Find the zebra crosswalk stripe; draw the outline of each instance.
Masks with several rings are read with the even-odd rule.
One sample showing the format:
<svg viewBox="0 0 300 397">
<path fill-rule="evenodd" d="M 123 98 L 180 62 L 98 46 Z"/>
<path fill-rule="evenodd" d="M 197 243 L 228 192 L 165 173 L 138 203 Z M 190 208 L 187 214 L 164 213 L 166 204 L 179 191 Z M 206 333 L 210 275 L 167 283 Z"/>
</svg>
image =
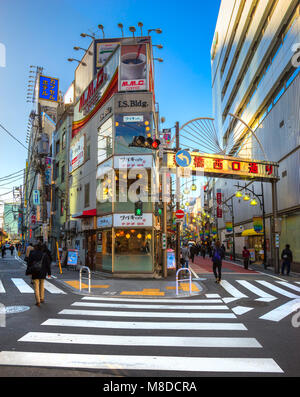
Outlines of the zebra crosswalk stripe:
<svg viewBox="0 0 300 397">
<path fill-rule="evenodd" d="M 259 318 L 264 320 L 268 320 L 276 322 L 278 322 L 296 310 L 299 309 L 300 305 L 300 298 L 298 299 L 294 299 L 282 305 L 271 311 L 260 317 Z"/>
<path fill-rule="evenodd" d="M 237 280 L 237 282 L 247 289 L 249 290 L 260 297 L 261 298 L 268 298 L 268 300 L 276 300 L 277 298 L 265 292 L 259 288 L 253 285 L 249 282 L 245 280 Z"/>
<path fill-rule="evenodd" d="M 266 287 L 284 296 L 291 298 L 299 298 L 299 296 L 289 292 L 270 283 L 266 281 L 262 280 L 257 280 L 255 281 Z"/>
<path fill-rule="evenodd" d="M 0 293 L 5 293 L 6 292 L 3 285 L 2 281 L 0 279 Z"/>
<path fill-rule="evenodd" d="M 66 319 L 48 319 L 41 325 L 48 326 L 75 327 L 97 328 L 110 329 L 130 329 L 165 330 L 214 330 L 247 331 L 247 329 L 243 323 L 221 323 L 217 322 L 207 323 L 201 322 L 197 323 L 193 322 L 192 323 L 182 322 L 140 322 L 110 321 L 88 320 Z"/>
<path fill-rule="evenodd" d="M 11 278 L 12 281 L 20 292 L 23 293 L 34 293 L 33 289 L 21 278 Z"/>
<path fill-rule="evenodd" d="M 163 336 L 140 336 L 132 335 L 130 336 L 116 335 L 70 334 L 39 332 L 29 332 L 18 340 L 20 342 L 53 343 L 73 344 L 96 345 L 131 346 L 148 346 L 171 347 L 196 347 L 237 348 L 262 348 L 262 347 L 255 338 L 240 337 L 185 337 Z"/>
<path fill-rule="evenodd" d="M 66 293 L 51 283 L 46 280 L 44 282 L 44 286 L 47 291 L 53 294 L 64 294 Z"/>
<path fill-rule="evenodd" d="M 277 281 L 277 283 L 279 283 L 284 286 L 289 288 L 298 292 L 300 292 L 300 287 L 298 287 L 294 285 L 287 282 L 281 281 Z"/>
<path fill-rule="evenodd" d="M 114 308 L 118 308 L 143 309 L 152 309 L 175 310 L 230 310 L 226 305 L 206 305 L 208 306 L 202 305 L 153 305 L 149 304 L 147 305 L 139 304 L 141 305 L 136 304 L 132 304 L 110 303 L 105 303 L 83 302 L 74 302 L 71 306 L 93 307 Z"/>
<path fill-rule="evenodd" d="M 222 280 L 220 283 L 221 286 L 231 295 L 236 298 L 247 298 L 248 296 L 239 291 L 239 290 L 232 285 L 226 280 Z"/>
<path fill-rule="evenodd" d="M 0 365 L 25 366 L 74 368 L 101 369 L 143 370 L 166 371 L 198 372 L 220 372 L 243 373 L 283 373 L 283 371 L 273 359 L 257 358 L 200 357 L 157 356 L 109 355 L 62 353 L 44 353 L 17 351 L 2 351 L 0 354 Z"/>
<path fill-rule="evenodd" d="M 192 312 L 184 313 L 157 312 L 132 312 L 114 311 L 92 310 L 79 310 L 65 309 L 57 314 L 64 315 L 79 315 L 88 316 L 125 317 L 147 317 L 170 318 L 236 318 L 235 314 L 229 313 L 190 313 Z"/>
</svg>

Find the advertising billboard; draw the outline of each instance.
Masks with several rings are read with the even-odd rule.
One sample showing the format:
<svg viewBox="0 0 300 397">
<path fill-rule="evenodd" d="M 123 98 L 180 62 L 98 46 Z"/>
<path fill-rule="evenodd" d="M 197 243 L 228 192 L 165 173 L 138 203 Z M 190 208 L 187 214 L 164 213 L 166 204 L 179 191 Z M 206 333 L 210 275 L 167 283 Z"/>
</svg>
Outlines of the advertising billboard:
<svg viewBox="0 0 300 397">
<path fill-rule="evenodd" d="M 147 59 L 146 44 L 140 44 L 136 45 L 122 45 L 121 48 L 120 60 L 119 85 L 119 91 L 134 91 L 147 90 Z"/>
<path fill-rule="evenodd" d="M 75 143 L 73 143 L 70 149 L 70 157 L 69 172 L 73 171 L 82 165 L 84 161 L 84 146 L 85 138 L 83 134 Z"/>
<path fill-rule="evenodd" d="M 117 47 L 119 44 L 118 40 L 117 42 L 97 41 L 95 45 L 96 45 L 96 68 L 97 70 L 102 67 L 107 60 L 111 55 Z"/>
</svg>

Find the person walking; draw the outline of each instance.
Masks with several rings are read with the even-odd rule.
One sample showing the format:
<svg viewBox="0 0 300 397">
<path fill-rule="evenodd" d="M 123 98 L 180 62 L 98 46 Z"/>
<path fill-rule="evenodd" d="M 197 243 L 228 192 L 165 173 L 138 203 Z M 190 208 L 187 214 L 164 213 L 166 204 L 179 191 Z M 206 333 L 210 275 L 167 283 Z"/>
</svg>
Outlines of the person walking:
<svg viewBox="0 0 300 397">
<path fill-rule="evenodd" d="M 3 244 L 1 250 L 2 254 L 2 258 L 4 258 L 6 249 L 5 244 Z"/>
<path fill-rule="evenodd" d="M 28 261 L 28 273 L 26 270 L 26 274 L 32 274 L 32 278 L 34 287 L 36 301 L 36 305 L 40 307 L 40 303 L 44 303 L 44 281 L 47 275 L 51 277 L 51 261 L 46 249 L 39 243 L 35 247 L 30 253 Z"/>
<path fill-rule="evenodd" d="M 188 268 L 189 263 L 190 251 L 190 250 L 187 243 L 186 242 L 181 250 L 182 268 Z"/>
<path fill-rule="evenodd" d="M 244 246 L 242 254 L 244 263 L 244 269 L 248 269 L 250 254 L 249 250 Z"/>
<path fill-rule="evenodd" d="M 203 258 L 204 260 L 205 258 L 206 252 L 206 248 L 204 244 L 204 242 L 201 247 L 201 254 Z"/>
<path fill-rule="evenodd" d="M 221 247 L 219 241 L 217 241 L 215 245 L 215 247 L 212 253 L 213 271 L 216 279 L 216 283 L 220 283 L 221 279 L 222 259 L 224 259 L 224 252 Z"/>
<path fill-rule="evenodd" d="M 190 255 L 192 262 L 193 264 L 194 262 L 194 258 L 197 251 L 195 244 L 194 246 L 193 244 L 190 248 Z"/>
<path fill-rule="evenodd" d="M 291 264 L 293 261 L 293 255 L 291 250 L 290 249 L 290 245 L 288 244 L 286 244 L 286 246 L 281 255 L 282 263 L 281 275 L 284 275 L 285 267 L 287 267 L 287 276 L 289 276 Z"/>
<path fill-rule="evenodd" d="M 10 247 L 11 255 L 12 256 L 13 256 L 14 250 L 14 246 L 12 243 Z"/>
</svg>

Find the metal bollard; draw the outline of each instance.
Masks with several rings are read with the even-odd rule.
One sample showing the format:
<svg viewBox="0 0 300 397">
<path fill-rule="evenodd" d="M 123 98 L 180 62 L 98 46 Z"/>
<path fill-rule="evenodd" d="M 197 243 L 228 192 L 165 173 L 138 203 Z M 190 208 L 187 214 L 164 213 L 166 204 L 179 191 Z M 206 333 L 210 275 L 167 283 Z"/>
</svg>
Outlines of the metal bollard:
<svg viewBox="0 0 300 397">
<path fill-rule="evenodd" d="M 80 266 L 79 277 L 79 288 L 81 292 L 81 285 L 82 275 L 82 271 L 83 269 L 87 269 L 88 271 L 88 278 L 89 282 L 88 287 L 88 291 L 90 294 L 91 286 L 91 272 L 89 267 L 85 266 Z"/>
<path fill-rule="evenodd" d="M 192 283 L 191 272 L 189 268 L 180 268 L 182 269 L 178 269 L 178 271 L 176 273 L 176 295 L 178 295 L 178 283 L 182 281 L 186 281 L 184 280 L 179 280 L 178 277 L 179 272 L 183 270 L 187 270 L 189 273 L 189 292 L 191 296 L 192 290 Z"/>
</svg>

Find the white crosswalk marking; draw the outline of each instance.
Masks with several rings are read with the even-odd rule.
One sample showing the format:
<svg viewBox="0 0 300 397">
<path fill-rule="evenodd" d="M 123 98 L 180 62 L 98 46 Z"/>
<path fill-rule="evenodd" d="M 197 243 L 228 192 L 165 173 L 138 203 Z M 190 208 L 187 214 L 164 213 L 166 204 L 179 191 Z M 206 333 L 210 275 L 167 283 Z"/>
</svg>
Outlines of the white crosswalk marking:
<svg viewBox="0 0 300 397">
<path fill-rule="evenodd" d="M 277 283 L 279 283 L 284 286 L 289 288 L 298 292 L 300 292 L 300 287 L 298 287 L 294 285 L 287 282 L 281 281 L 277 281 Z"/>
<path fill-rule="evenodd" d="M 163 371 L 202 372 L 263 373 L 283 373 L 283 371 L 276 363 L 273 359 L 257 358 L 192 357 L 162 356 L 106 355 L 84 354 L 53 353 L 19 352 L 1 351 L 0 354 L 0 365 L 34 366 L 41 367 L 77 368 L 98 369 L 147 370 Z"/>
<path fill-rule="evenodd" d="M 281 320 L 296 310 L 299 309 L 300 305 L 300 298 L 298 299 L 294 299 L 282 305 L 271 311 L 260 317 L 258 318 L 262 319 L 277 322 Z"/>
<path fill-rule="evenodd" d="M 266 287 L 284 296 L 291 298 L 297 298 L 300 296 L 291 293 L 270 283 L 266 281 L 262 280 L 257 280 L 255 281 Z"/>
<path fill-rule="evenodd" d="M 203 305 L 153 305 L 149 304 L 147 305 L 129 304 L 107 303 L 80 302 L 73 302 L 72 306 L 94 307 L 113 308 L 111 307 L 119 308 L 142 309 L 153 309 L 176 310 L 229 310 L 226 305 L 211 305 L 207 306 Z M 220 300 L 221 304 L 223 302 Z"/>
<path fill-rule="evenodd" d="M 213 305 L 210 298 L 202 301 L 200 306 L 192 299 L 180 306 L 178 299 L 170 299 L 164 305 L 156 299 L 143 299 L 141 303 L 129 304 L 127 299 L 99 298 L 89 296 L 75 302 L 75 306 L 82 303 L 89 306 L 89 310 L 63 309 L 58 315 L 73 316 L 69 318 L 50 318 L 42 323 L 43 328 L 42 332 L 28 332 L 17 341 L 23 351 L 0 351 L 0 365 L 10 365 L 63 368 L 124 370 L 166 371 L 190 373 L 213 372 L 234 373 L 282 373 L 283 371 L 272 358 L 253 357 L 249 358 L 249 349 L 262 352 L 263 347 L 256 338 L 247 335 L 248 331 L 232 312 L 220 313 L 217 308 L 228 311 L 230 309 L 220 300 Z M 115 354 L 117 347 L 137 347 L 138 355 L 129 355 Z M 236 350 L 239 357 L 228 357 L 231 348 Z M 107 319 L 82 319 L 83 316 L 106 317 Z M 60 352 L 72 345 L 72 354 Z M 34 352 L 26 352 L 26 347 L 34 345 Z M 93 354 L 85 354 L 84 350 L 89 349 L 93 346 Z M 202 322 L 202 318 L 212 318 L 214 322 Z M 73 330 L 69 333 L 61 331 L 66 327 Z M 38 345 L 42 347 L 43 353 L 37 352 Z M 91 330 L 93 328 L 98 331 L 85 332 L 85 328 Z M 47 346 L 51 346 L 51 353 L 47 352 Z M 190 358 L 191 349 L 196 356 Z M 218 357 L 210 356 L 217 351 Z M 106 355 L 101 354 L 105 347 Z M 76 349 L 80 349 L 80 354 L 76 353 Z M 171 321 L 178 317 L 179 321 Z M 123 318 L 129 317 L 129 322 Z M 176 308 L 176 312 L 171 310 Z M 175 349 L 180 348 L 180 352 Z"/>
<path fill-rule="evenodd" d="M 0 279 L 0 293 L 5 293 L 6 292 L 3 285 L 2 281 Z"/>
<path fill-rule="evenodd" d="M 99 328 L 118 329 L 137 329 L 180 330 L 221 330 L 242 331 L 246 331 L 247 329 L 244 324 L 238 323 L 199 323 L 175 322 L 177 323 L 169 322 L 136 322 L 114 321 L 85 320 L 67 319 L 47 319 L 42 325 L 50 326 L 73 327 Z"/>
<path fill-rule="evenodd" d="M 231 295 L 236 298 L 247 298 L 247 295 L 246 295 L 241 292 L 227 281 L 228 280 L 222 280 L 220 283 L 221 286 Z"/>
<path fill-rule="evenodd" d="M 64 294 L 66 293 L 51 283 L 49 281 L 45 280 L 44 282 L 44 286 L 47 291 L 53 294 Z"/>
<path fill-rule="evenodd" d="M 121 298 L 115 297 L 115 298 L 103 296 L 99 297 L 100 296 L 86 296 L 81 299 L 84 301 L 101 301 L 120 302 L 148 303 L 153 302 L 153 299 L 135 298 Z M 175 303 L 179 304 L 184 303 L 193 303 L 198 304 L 206 303 L 204 304 L 217 303 L 222 303 L 222 299 L 193 299 L 192 301 L 189 299 L 185 299 L 179 298 L 167 299 L 169 298 L 163 299 L 155 298 L 155 303 Z"/>
<path fill-rule="evenodd" d="M 253 285 L 249 282 L 245 280 L 237 280 L 237 282 L 247 289 L 249 290 L 260 297 L 261 298 L 268 298 L 269 302 L 270 301 L 277 299 L 277 298 L 269 294 L 257 287 Z M 256 299 L 259 300 L 263 300 L 261 299 Z"/>
<path fill-rule="evenodd" d="M 34 293 L 34 290 L 21 278 L 13 278 L 11 279 L 15 285 L 21 293 Z"/>
</svg>

